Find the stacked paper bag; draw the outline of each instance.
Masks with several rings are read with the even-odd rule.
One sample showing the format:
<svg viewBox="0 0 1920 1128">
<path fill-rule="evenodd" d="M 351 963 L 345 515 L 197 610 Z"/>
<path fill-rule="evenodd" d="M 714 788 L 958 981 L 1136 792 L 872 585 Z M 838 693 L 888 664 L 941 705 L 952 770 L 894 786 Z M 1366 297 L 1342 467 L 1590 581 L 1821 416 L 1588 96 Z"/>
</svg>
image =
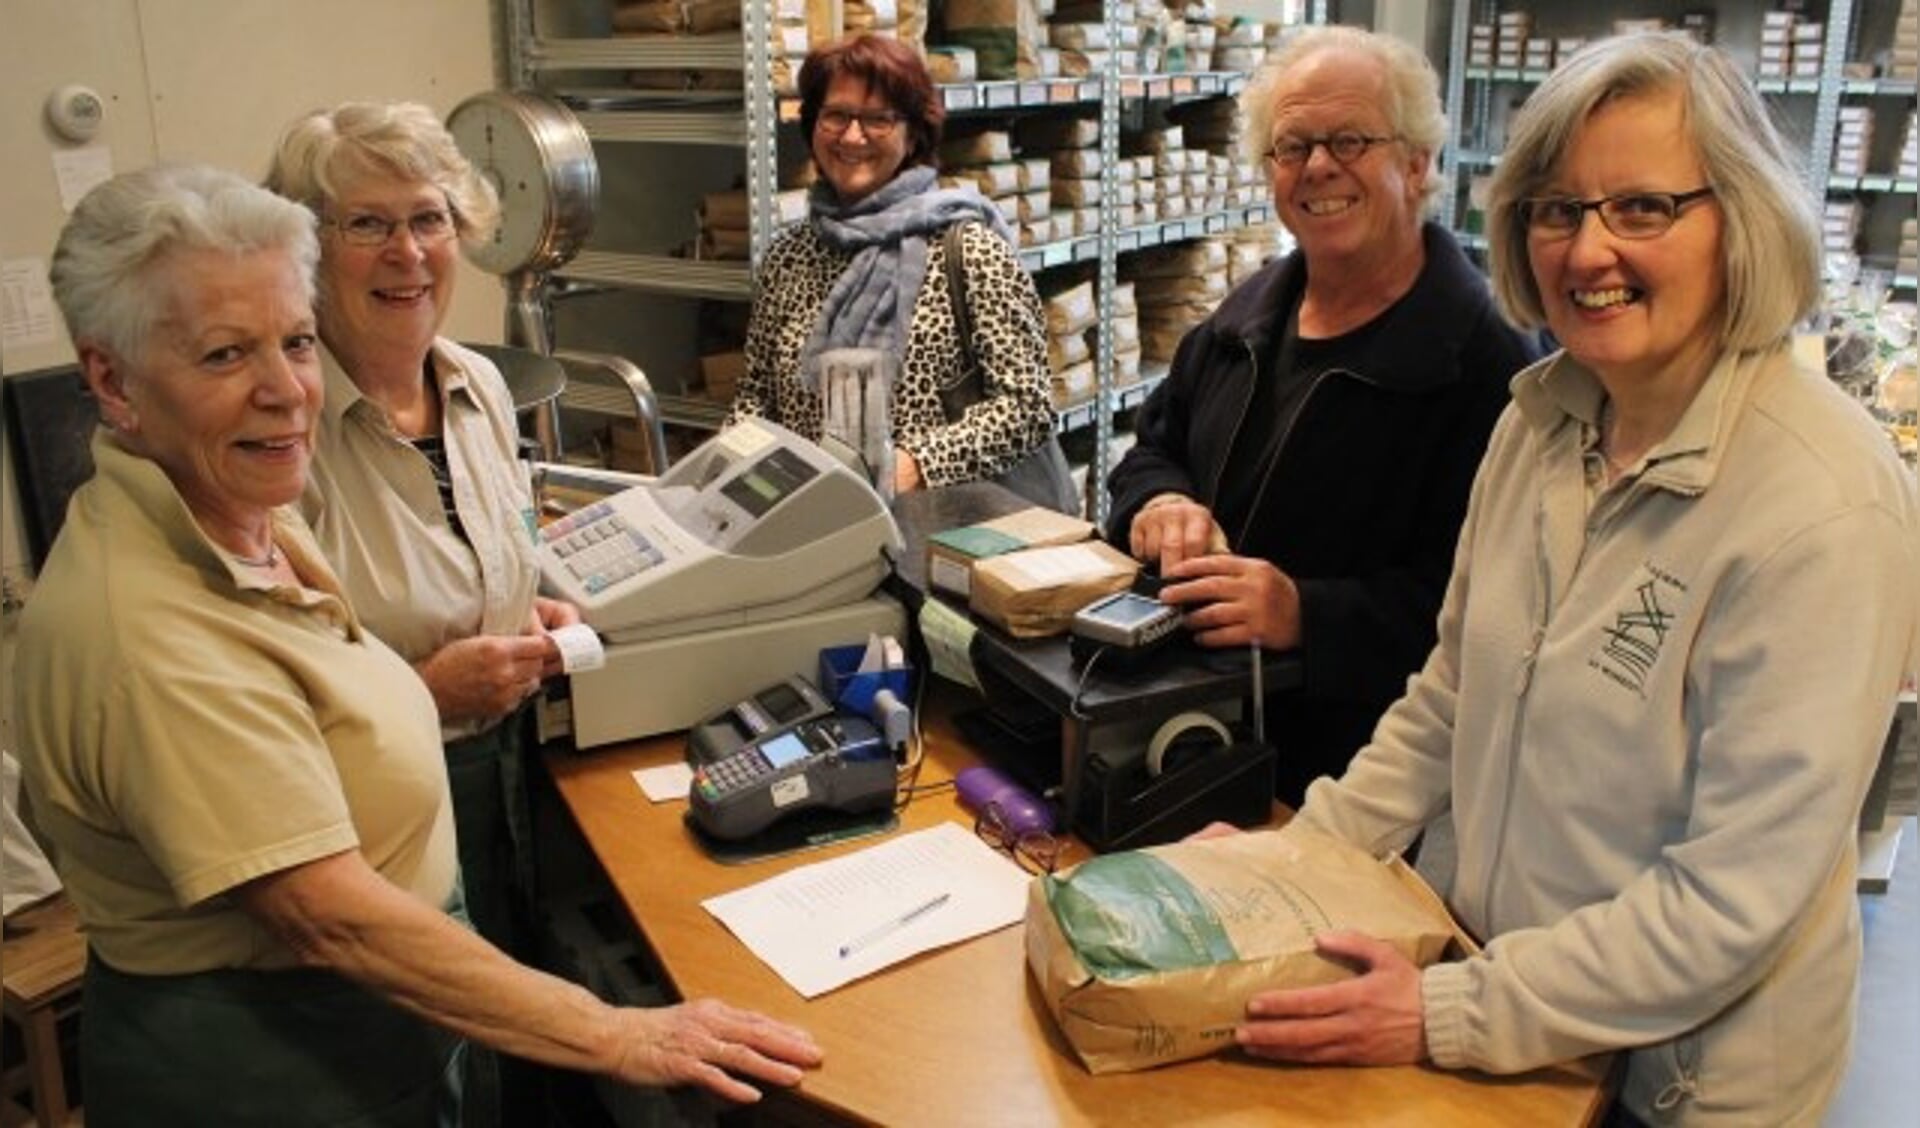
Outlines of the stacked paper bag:
<svg viewBox="0 0 1920 1128">
<path fill-rule="evenodd" d="M 1138 304 L 1142 355 L 1147 361 L 1170 362 L 1181 338 L 1211 313 L 1229 290 L 1227 245 L 1222 239 L 1206 238 L 1154 248 L 1123 257 L 1119 265 L 1120 276 L 1134 282 Z"/>
<path fill-rule="evenodd" d="M 1050 360 L 1053 364 L 1051 395 L 1055 406 L 1063 409 L 1083 402 L 1095 393 L 1095 369 L 1086 333 L 1097 323 L 1097 309 L 1092 283 L 1083 281 L 1044 296 Z"/>
</svg>

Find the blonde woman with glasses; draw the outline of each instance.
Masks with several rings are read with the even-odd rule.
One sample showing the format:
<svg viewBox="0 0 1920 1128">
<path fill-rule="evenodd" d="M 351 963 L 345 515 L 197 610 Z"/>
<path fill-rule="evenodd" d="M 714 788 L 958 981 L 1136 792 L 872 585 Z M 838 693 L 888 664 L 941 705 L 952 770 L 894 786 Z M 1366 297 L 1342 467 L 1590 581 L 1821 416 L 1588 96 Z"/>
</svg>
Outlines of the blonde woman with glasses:
<svg viewBox="0 0 1920 1128">
<path fill-rule="evenodd" d="M 1788 338 L 1821 300 L 1817 208 L 1751 82 L 1726 55 L 1681 36 L 1643 35 L 1598 41 L 1553 72 L 1516 116 L 1490 195 L 1493 283 L 1505 311 L 1521 325 L 1548 325 L 1565 348 L 1519 374 L 1475 484 L 1432 656 L 1343 777 L 1314 785 L 1298 818 L 1378 852 L 1405 846 L 1428 821 L 1450 814 L 1454 849 L 1421 857 L 1460 921 L 1487 943 L 1479 956 L 1417 970 L 1375 940 L 1349 933 L 1321 937 L 1321 952 L 1362 972 L 1337 986 L 1254 995 L 1238 1039 L 1251 1053 L 1280 1059 L 1359 1063 L 1414 1062 L 1508 1074 L 1611 1050 L 1627 1054 L 1613 1125 L 1818 1125 L 1846 1068 L 1860 958 L 1855 823 L 1903 682 L 1920 659 L 1920 512 L 1913 479 L 1880 429 L 1822 373 L 1798 364 Z"/>
<path fill-rule="evenodd" d="M 548 630 L 580 621 L 574 606 L 537 595 L 533 498 L 509 391 L 492 363 L 438 334 L 453 298 L 461 243 L 489 239 L 500 215 L 495 191 L 464 157 L 432 111 L 418 104 L 350 103 L 304 116 L 285 130 L 266 186 L 310 209 L 317 218 L 321 250 L 316 307 L 326 394 L 303 510 L 365 623 L 414 667 L 434 695 L 445 745 L 467 909 L 479 934 L 519 958 L 531 957 L 532 852 L 523 756 L 531 744 L 528 701 L 560 663 Z M 533 1114 L 533 1080 L 509 1065 L 506 1080 L 509 1114 Z M 470 1111 L 486 1109 L 492 1063 L 478 1056 Z"/>
</svg>

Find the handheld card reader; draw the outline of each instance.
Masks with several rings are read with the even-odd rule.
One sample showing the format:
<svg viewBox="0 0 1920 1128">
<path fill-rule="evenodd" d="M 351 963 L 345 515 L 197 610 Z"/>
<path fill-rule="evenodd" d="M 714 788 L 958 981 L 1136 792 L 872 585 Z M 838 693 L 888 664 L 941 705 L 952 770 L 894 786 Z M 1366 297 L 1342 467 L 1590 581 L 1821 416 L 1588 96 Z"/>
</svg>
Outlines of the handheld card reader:
<svg viewBox="0 0 1920 1128">
<path fill-rule="evenodd" d="M 697 767 L 689 795 L 691 817 L 698 828 L 715 839 L 734 840 L 756 834 L 778 820 L 814 808 L 852 813 L 880 811 L 890 807 L 895 798 L 896 764 L 879 731 L 866 718 L 832 715 L 803 722 L 794 727 L 750 742 L 723 759 Z"/>
<path fill-rule="evenodd" d="M 1174 640 L 1182 620 L 1178 608 L 1152 598 L 1125 591 L 1099 599 L 1076 612 L 1070 623 L 1070 651 L 1075 659 L 1085 661 L 1097 652 L 1111 652 L 1119 664 L 1129 665 L 1137 662 Z"/>
<path fill-rule="evenodd" d="M 695 766 L 719 761 L 741 750 L 747 743 L 767 737 L 806 721 L 832 713 L 832 705 L 813 684 L 803 677 L 795 675 L 763 689 L 696 724 L 689 732 L 688 761 Z"/>
</svg>

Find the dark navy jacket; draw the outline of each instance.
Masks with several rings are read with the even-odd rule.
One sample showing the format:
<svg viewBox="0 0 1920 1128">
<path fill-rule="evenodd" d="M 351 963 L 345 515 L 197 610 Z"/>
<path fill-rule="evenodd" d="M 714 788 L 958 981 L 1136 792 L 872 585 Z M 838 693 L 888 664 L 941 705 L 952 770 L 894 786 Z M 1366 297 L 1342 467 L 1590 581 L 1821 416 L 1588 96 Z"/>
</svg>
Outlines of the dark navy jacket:
<svg viewBox="0 0 1920 1128">
<path fill-rule="evenodd" d="M 1538 342 L 1501 321 L 1485 280 L 1443 228 L 1424 225 L 1426 263 L 1413 288 L 1375 322 L 1360 363 L 1324 374 L 1309 388 L 1276 457 L 1248 527 L 1224 530 L 1236 554 L 1270 560 L 1294 579 L 1300 591 L 1305 684 L 1268 699 L 1267 732 L 1280 751 L 1279 797 L 1297 806 L 1307 783 L 1320 774 L 1339 775 L 1429 653 L 1472 480 L 1514 373 L 1542 354 Z M 1137 443 L 1110 474 L 1109 538 L 1125 551 L 1132 517 L 1149 498 L 1169 490 L 1189 494 L 1211 507 L 1231 443 L 1260 442 L 1243 419 L 1255 380 L 1269 376 L 1284 318 L 1306 283 L 1307 263 L 1298 252 L 1265 267 L 1228 296 L 1211 317 L 1181 340 L 1168 379 L 1151 393 L 1136 418 Z"/>
</svg>

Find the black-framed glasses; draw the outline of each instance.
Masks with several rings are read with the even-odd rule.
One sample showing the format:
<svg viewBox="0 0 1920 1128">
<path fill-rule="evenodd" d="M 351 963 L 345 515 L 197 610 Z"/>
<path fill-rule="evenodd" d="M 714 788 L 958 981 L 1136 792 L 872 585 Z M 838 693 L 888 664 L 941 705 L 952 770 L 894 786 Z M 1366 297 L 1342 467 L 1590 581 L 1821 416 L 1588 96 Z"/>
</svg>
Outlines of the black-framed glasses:
<svg viewBox="0 0 1920 1128">
<path fill-rule="evenodd" d="M 1270 160 L 1283 167 L 1295 167 L 1307 163 L 1315 147 L 1324 147 L 1334 159 L 1342 165 L 1351 164 L 1375 146 L 1399 140 L 1398 135 L 1368 135 L 1349 129 L 1326 135 L 1307 137 L 1286 136 L 1275 141 L 1266 154 Z"/>
<path fill-rule="evenodd" d="M 1054 873 L 1062 849 L 1060 841 L 1051 833 L 1037 830 L 1015 831 L 998 801 L 989 803 L 975 816 L 974 833 L 994 848 L 1008 853 L 1024 868 L 1039 874 Z"/>
<path fill-rule="evenodd" d="M 843 134 L 856 121 L 860 124 L 863 134 L 869 137 L 878 138 L 890 136 L 904 120 L 904 116 L 896 112 L 884 110 L 865 110 L 857 111 L 840 108 L 826 108 L 821 111 L 816 120 L 819 128 L 833 135 Z"/>
<path fill-rule="evenodd" d="M 327 220 L 328 224 L 338 230 L 343 240 L 354 245 L 371 247 L 385 245 L 399 227 L 406 226 L 416 244 L 431 245 L 443 242 L 456 233 L 456 225 L 450 213 L 439 209 L 427 209 L 415 213 L 402 220 L 394 220 L 372 213 L 352 213 L 338 219 Z"/>
<path fill-rule="evenodd" d="M 1608 231 L 1623 239 L 1649 239 L 1663 234 L 1672 227 L 1686 204 L 1714 193 L 1711 185 L 1680 193 L 1646 192 L 1627 193 L 1590 200 L 1582 200 L 1571 197 L 1535 197 L 1519 201 L 1519 216 L 1530 232 L 1543 238 L 1558 239 L 1570 237 L 1578 231 L 1588 211 L 1596 211 Z"/>
</svg>

